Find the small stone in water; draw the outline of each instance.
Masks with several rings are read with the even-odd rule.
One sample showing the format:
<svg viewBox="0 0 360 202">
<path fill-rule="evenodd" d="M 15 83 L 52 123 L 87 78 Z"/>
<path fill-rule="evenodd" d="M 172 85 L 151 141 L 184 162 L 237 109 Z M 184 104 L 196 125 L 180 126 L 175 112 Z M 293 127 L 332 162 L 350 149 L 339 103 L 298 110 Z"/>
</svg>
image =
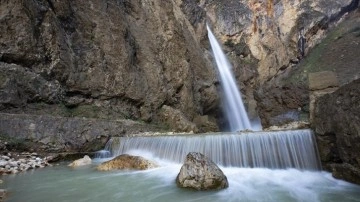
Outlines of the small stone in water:
<svg viewBox="0 0 360 202">
<path fill-rule="evenodd" d="M 0 189 L 0 199 L 2 202 L 2 199 L 5 199 L 7 192 L 5 189 Z"/>
</svg>

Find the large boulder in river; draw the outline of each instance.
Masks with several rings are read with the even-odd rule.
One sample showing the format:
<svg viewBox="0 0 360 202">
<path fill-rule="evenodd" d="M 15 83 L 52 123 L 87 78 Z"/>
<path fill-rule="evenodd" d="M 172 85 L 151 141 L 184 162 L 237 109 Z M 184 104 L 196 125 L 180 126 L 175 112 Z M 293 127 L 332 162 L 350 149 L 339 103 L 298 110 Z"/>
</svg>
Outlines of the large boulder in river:
<svg viewBox="0 0 360 202">
<path fill-rule="evenodd" d="M 100 164 L 97 168 L 97 170 L 104 171 L 129 169 L 130 170 L 144 170 L 157 167 L 157 164 L 144 158 L 140 156 L 133 156 L 126 154 L 122 154 L 109 161 Z"/>
<path fill-rule="evenodd" d="M 228 187 L 228 183 L 227 178 L 219 167 L 211 160 L 202 154 L 197 152 L 190 152 L 186 157 L 185 162 L 180 171 L 176 179 L 176 183 L 181 187 L 188 188 L 192 188 L 198 190 L 223 189 Z"/>
<path fill-rule="evenodd" d="M 73 167 L 77 167 L 86 165 L 90 165 L 92 162 L 91 158 L 87 155 L 86 154 L 83 158 L 79 159 L 76 160 L 69 164 L 68 166 Z"/>
</svg>

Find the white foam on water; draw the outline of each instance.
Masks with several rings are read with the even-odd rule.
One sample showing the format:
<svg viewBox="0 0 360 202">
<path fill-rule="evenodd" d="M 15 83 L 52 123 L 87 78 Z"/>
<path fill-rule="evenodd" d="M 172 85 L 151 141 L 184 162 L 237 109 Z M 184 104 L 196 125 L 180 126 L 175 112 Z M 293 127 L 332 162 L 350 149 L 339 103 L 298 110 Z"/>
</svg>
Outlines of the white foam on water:
<svg viewBox="0 0 360 202">
<path fill-rule="evenodd" d="M 282 169 L 276 170 L 264 168 L 235 168 L 221 167 L 229 182 L 229 187 L 223 190 L 209 193 L 209 196 L 217 201 L 300 201 L 309 202 L 332 201 L 333 198 L 336 202 L 340 197 L 344 201 L 360 201 L 360 192 L 356 196 L 343 196 L 341 192 L 353 190 L 352 193 L 360 191 L 358 186 L 339 180 L 333 178 L 330 173 L 318 171 L 302 171 L 295 169 Z M 181 167 L 181 164 L 169 164 L 166 166 L 145 172 L 149 178 L 154 177 L 169 185 L 173 185 L 175 179 Z M 204 199 L 209 200 L 209 198 Z"/>
</svg>

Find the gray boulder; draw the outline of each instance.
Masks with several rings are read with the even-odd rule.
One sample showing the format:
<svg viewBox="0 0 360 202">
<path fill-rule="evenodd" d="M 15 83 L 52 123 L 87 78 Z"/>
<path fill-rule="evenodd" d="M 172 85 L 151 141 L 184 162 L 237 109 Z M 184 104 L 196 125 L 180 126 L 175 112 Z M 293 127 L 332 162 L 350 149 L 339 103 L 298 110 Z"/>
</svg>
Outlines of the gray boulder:
<svg viewBox="0 0 360 202">
<path fill-rule="evenodd" d="M 228 183 L 227 178 L 219 167 L 211 160 L 202 154 L 197 152 L 190 152 L 186 157 L 185 162 L 182 167 L 176 179 L 176 182 L 179 187 L 191 188 L 199 190 L 223 189 L 229 187 Z"/>
</svg>

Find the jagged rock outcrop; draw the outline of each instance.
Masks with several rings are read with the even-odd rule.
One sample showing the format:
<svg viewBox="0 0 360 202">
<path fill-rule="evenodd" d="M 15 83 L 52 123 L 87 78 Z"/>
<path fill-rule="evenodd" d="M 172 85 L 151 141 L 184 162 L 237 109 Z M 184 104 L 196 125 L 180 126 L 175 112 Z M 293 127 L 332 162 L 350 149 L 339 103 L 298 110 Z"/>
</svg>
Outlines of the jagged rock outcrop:
<svg viewBox="0 0 360 202">
<path fill-rule="evenodd" d="M 101 171 L 120 170 L 144 170 L 158 167 L 156 163 L 148 160 L 140 156 L 132 156 L 127 154 L 123 154 L 118 156 L 113 159 L 103 163 L 97 166 L 97 170 Z"/>
<path fill-rule="evenodd" d="M 313 126 L 315 130 L 321 159 L 324 167 L 328 170 L 332 171 L 334 176 L 355 183 L 360 184 L 360 119 L 360 78 L 354 81 L 341 87 L 333 93 L 322 96 L 316 102 L 314 121 Z"/>
<path fill-rule="evenodd" d="M 199 190 L 223 189 L 229 187 L 228 183 L 227 178 L 218 166 L 208 158 L 202 154 L 197 152 L 190 152 L 186 157 L 183 165 L 176 179 L 176 182 L 178 186 L 186 188 L 190 188 Z"/>
</svg>

